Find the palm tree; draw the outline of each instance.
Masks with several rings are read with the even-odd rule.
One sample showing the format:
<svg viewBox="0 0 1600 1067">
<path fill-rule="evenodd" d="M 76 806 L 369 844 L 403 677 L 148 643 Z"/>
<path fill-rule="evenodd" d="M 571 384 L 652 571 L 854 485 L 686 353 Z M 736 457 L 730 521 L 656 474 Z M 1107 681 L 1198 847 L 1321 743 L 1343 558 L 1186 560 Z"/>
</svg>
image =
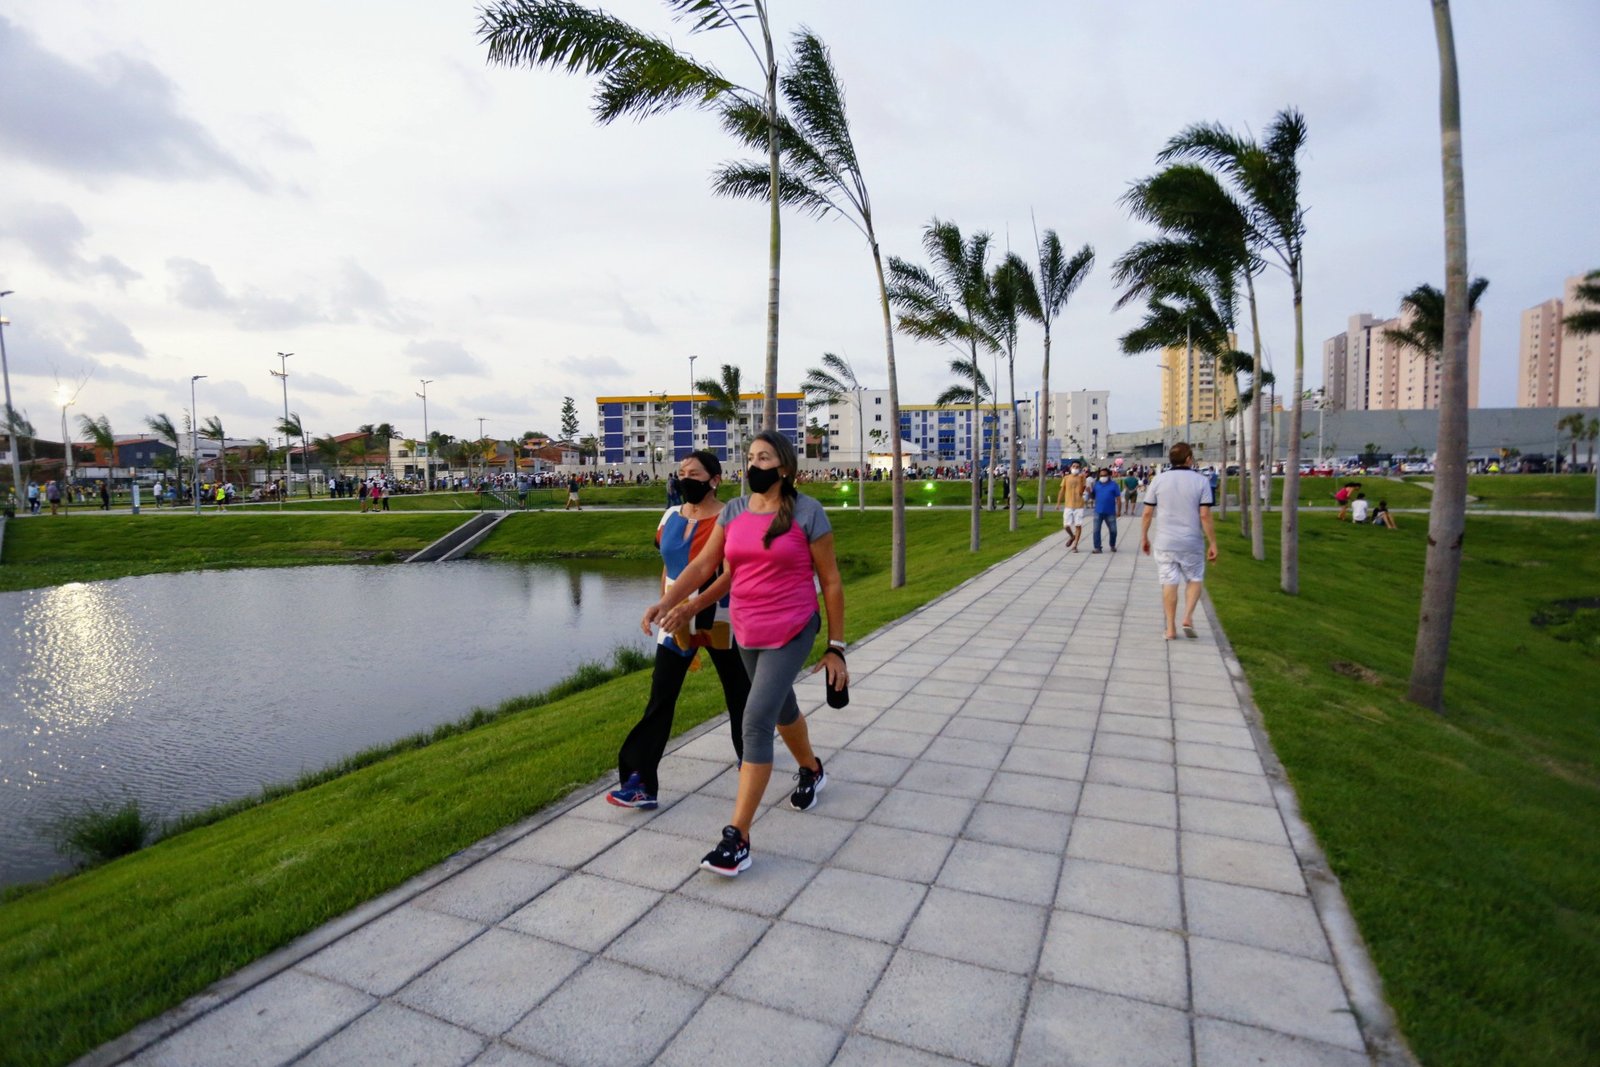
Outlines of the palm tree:
<svg viewBox="0 0 1600 1067">
<path fill-rule="evenodd" d="M 1043 319 L 1043 310 L 1032 270 L 1022 258 L 1014 253 L 1008 253 L 991 275 L 988 308 L 988 324 L 1005 352 L 1010 386 L 1010 413 L 1011 430 L 1008 454 L 1007 502 L 1009 530 L 1014 532 L 1018 528 L 1017 503 L 1018 446 L 1021 428 L 1018 418 L 1015 385 L 1015 352 L 1021 318 L 1025 316 L 1036 321 Z M 991 477 L 991 508 L 993 482 Z"/>
<path fill-rule="evenodd" d="M 1436 359 L 1443 353 L 1445 341 L 1445 295 L 1430 285 L 1423 283 L 1401 297 L 1402 326 L 1385 328 L 1384 333 L 1387 339 L 1412 350 L 1423 358 Z M 1467 299 L 1469 318 L 1489 284 L 1487 279 L 1479 277 L 1472 280 L 1467 289 Z"/>
<path fill-rule="evenodd" d="M 95 418 L 79 414 L 78 419 L 80 430 L 86 438 L 92 442 L 96 450 L 104 450 L 108 453 L 107 476 L 106 482 L 108 490 L 114 491 L 114 474 L 117 461 L 117 444 L 107 416 L 103 414 Z"/>
<path fill-rule="evenodd" d="M 863 390 L 848 360 L 833 353 L 825 353 L 822 358 L 823 368 L 809 368 L 801 387 L 806 396 L 808 409 L 813 410 L 844 402 L 848 396 L 854 404 L 858 431 L 858 505 L 860 510 L 865 510 L 865 469 L 866 465 L 864 413 L 862 403 Z"/>
<path fill-rule="evenodd" d="M 1574 289 L 1575 302 L 1581 302 L 1587 305 L 1566 316 L 1563 321 L 1565 328 L 1575 334 L 1589 336 L 1600 334 L 1600 270 L 1594 270 L 1587 273 L 1584 278 Z"/>
<path fill-rule="evenodd" d="M 1440 68 L 1440 125 L 1446 253 L 1438 432 L 1434 481 L 1416 642 L 1407 696 L 1413 702 L 1438 712 L 1443 709 L 1444 684 L 1464 539 L 1467 478 L 1469 297 L 1464 180 L 1462 160 L 1459 85 L 1448 0 L 1434 0 L 1433 9 Z"/>
<path fill-rule="evenodd" d="M 150 432 L 164 442 L 171 445 L 175 456 L 179 451 L 180 439 L 180 432 L 167 414 L 159 413 L 152 416 L 148 416 L 143 420 L 146 427 Z"/>
<path fill-rule="evenodd" d="M 335 436 L 331 433 L 312 440 L 311 445 L 321 461 L 326 480 L 328 471 L 332 470 L 336 478 L 340 472 L 340 462 L 343 456 L 343 452 L 341 444 Z"/>
<path fill-rule="evenodd" d="M 258 436 L 250 446 L 248 452 L 248 463 L 263 465 L 267 483 L 273 482 L 272 471 L 276 453 L 274 445 L 264 437 Z"/>
<path fill-rule="evenodd" d="M 715 420 L 722 421 L 730 435 L 725 444 L 725 461 L 737 471 L 742 490 L 743 474 L 745 465 L 738 446 L 744 439 L 749 420 L 742 403 L 742 373 L 739 367 L 731 364 L 722 364 L 719 379 L 707 378 L 694 382 L 696 391 L 705 395 L 700 410 L 701 417 L 708 422 Z"/>
<path fill-rule="evenodd" d="M 1239 375 L 1263 364 L 1254 278 L 1263 265 L 1250 246 L 1251 227 L 1246 210 L 1209 169 L 1192 164 L 1171 164 L 1153 176 L 1134 183 L 1122 201 L 1135 218 L 1157 225 L 1163 236 L 1138 243 L 1116 262 L 1116 280 L 1127 287 L 1116 306 L 1155 294 L 1173 275 L 1206 292 L 1214 311 L 1231 335 L 1235 331 L 1238 289 L 1242 280 L 1248 304 L 1253 338 L 1251 356 L 1227 360 L 1233 374 L 1236 396 L 1247 396 Z M 1251 541 L 1253 559 L 1265 560 L 1263 517 L 1256 488 L 1261 464 L 1261 407 L 1255 405 L 1239 465 L 1241 522 Z"/>
<path fill-rule="evenodd" d="M 691 33 L 727 28 L 737 32 L 756 61 L 764 85 L 761 91 L 744 88 L 660 38 L 647 33 L 599 9 L 586 8 L 570 0 L 500 0 L 481 11 L 478 38 L 488 46 L 489 62 L 505 66 L 556 67 L 599 77 L 592 110 L 601 125 L 626 115 L 642 119 L 687 104 L 705 108 L 758 104 L 766 120 L 769 192 L 769 268 L 764 427 L 777 430 L 777 382 L 780 242 L 779 193 L 778 73 L 766 0 L 663 0 L 673 19 L 688 21 Z M 759 30 L 759 43 L 745 31 L 752 19 Z"/>
<path fill-rule="evenodd" d="M 218 416 L 208 416 L 202 424 L 199 430 L 199 435 L 218 442 L 220 474 L 217 479 L 220 483 L 228 480 L 227 464 L 226 439 L 223 424 Z"/>
<path fill-rule="evenodd" d="M 1062 312 L 1071 296 L 1087 277 L 1094 263 L 1094 249 L 1087 243 L 1068 260 L 1056 231 L 1047 229 L 1042 240 L 1038 242 L 1038 288 L 1036 298 L 1028 304 L 1038 309 L 1035 318 L 1043 327 L 1044 349 L 1041 388 L 1042 410 L 1039 414 L 1039 485 L 1036 503 L 1036 518 L 1042 519 L 1045 505 L 1050 407 L 1050 380 L 1052 329 L 1053 322 Z"/>
<path fill-rule="evenodd" d="M 923 248 L 935 266 L 931 269 L 891 256 L 889 299 L 899 312 L 898 329 L 915 339 L 936 341 L 968 356 L 971 381 L 982 381 L 978 349 L 993 353 L 999 345 L 985 325 L 989 295 L 987 260 L 991 234 L 979 231 L 966 240 L 954 223 L 934 219 L 924 228 Z M 971 502 L 970 551 L 977 552 L 981 544 L 979 446 L 981 429 L 980 390 L 972 390 L 971 461 L 972 489 Z"/>
<path fill-rule="evenodd" d="M 292 412 L 287 419 L 278 420 L 275 427 L 277 433 L 284 435 L 287 441 L 297 437 L 302 441 L 302 461 L 308 499 L 312 496 L 311 480 L 309 473 L 309 459 L 310 447 L 301 417 L 298 412 Z M 287 468 L 289 464 L 288 451 L 286 446 L 285 460 Z M 286 475 L 293 472 L 286 471 Z"/>
<path fill-rule="evenodd" d="M 1262 257 L 1270 256 L 1290 279 L 1295 321 L 1295 373 L 1292 396 L 1298 397 L 1304 392 L 1303 247 L 1306 213 L 1299 196 L 1300 172 L 1297 158 L 1306 141 L 1307 127 L 1299 110 L 1291 108 L 1279 112 L 1268 126 L 1262 143 L 1232 133 L 1218 124 L 1191 126 L 1173 138 L 1157 157 L 1159 162 L 1195 160 L 1215 168 L 1234 188 L 1249 225 L 1249 245 Z M 1280 586 L 1285 593 L 1298 594 L 1298 505 L 1302 407 L 1297 403 L 1291 406 L 1281 520 Z"/>
<path fill-rule="evenodd" d="M 1587 421 L 1583 413 L 1579 412 L 1573 412 L 1557 420 L 1556 427 L 1558 435 L 1564 433 L 1568 435 L 1571 451 L 1571 460 L 1569 469 L 1575 469 L 1577 464 L 1578 443 L 1586 437 Z"/>
<path fill-rule="evenodd" d="M 894 443 L 891 454 L 892 533 L 891 538 L 891 589 L 904 585 L 906 552 L 903 462 L 899 446 L 900 409 L 892 316 L 881 250 L 875 232 L 873 209 L 850 129 L 843 91 L 826 46 L 809 31 L 801 31 L 793 37 L 793 59 L 780 84 L 790 115 L 779 118 L 782 171 L 774 187 L 767 169 L 758 163 L 731 163 L 720 169 L 714 181 L 715 192 L 730 196 L 766 200 L 776 186 L 780 202 L 820 218 L 832 212 L 846 218 L 863 234 L 871 251 L 884 329 L 890 422 Z M 737 103 L 726 110 L 723 125 L 752 148 L 765 142 L 768 132 L 765 116 L 751 106 Z"/>
</svg>

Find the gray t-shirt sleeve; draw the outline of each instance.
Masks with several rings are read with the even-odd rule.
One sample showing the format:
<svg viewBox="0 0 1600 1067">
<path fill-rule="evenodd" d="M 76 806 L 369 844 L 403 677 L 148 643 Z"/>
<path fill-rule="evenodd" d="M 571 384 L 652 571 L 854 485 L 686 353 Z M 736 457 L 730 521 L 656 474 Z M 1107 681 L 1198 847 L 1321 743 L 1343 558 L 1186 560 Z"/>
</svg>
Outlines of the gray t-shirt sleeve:
<svg viewBox="0 0 1600 1067">
<path fill-rule="evenodd" d="M 741 496 L 728 501 L 719 512 L 718 519 L 718 524 L 725 527 L 735 518 L 746 511 L 748 498 Z"/>
<path fill-rule="evenodd" d="M 808 542 L 812 542 L 832 532 L 831 524 L 822 505 L 813 498 L 803 494 L 797 498 L 795 506 L 794 523 L 805 532 Z"/>
</svg>

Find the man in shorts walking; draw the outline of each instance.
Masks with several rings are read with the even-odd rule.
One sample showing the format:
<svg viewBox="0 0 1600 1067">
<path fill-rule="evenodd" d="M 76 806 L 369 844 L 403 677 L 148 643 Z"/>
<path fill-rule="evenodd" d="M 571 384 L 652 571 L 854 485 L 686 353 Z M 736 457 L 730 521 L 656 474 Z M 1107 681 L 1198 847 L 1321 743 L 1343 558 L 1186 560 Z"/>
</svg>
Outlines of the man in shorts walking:
<svg viewBox="0 0 1600 1067">
<path fill-rule="evenodd" d="M 1081 540 L 1087 478 L 1079 462 L 1073 461 L 1069 473 L 1062 478 L 1058 502 L 1063 512 L 1063 528 L 1067 537 L 1066 548 L 1075 553 Z"/>
<path fill-rule="evenodd" d="M 1153 555 L 1158 565 L 1165 618 L 1165 635 L 1168 640 L 1176 639 L 1178 627 L 1177 612 L 1179 584 L 1185 584 L 1185 608 L 1181 623 L 1185 637 L 1197 638 L 1192 619 L 1202 591 L 1206 563 L 1216 559 L 1218 553 L 1212 517 L 1213 495 L 1209 478 L 1194 469 L 1192 449 L 1186 442 L 1179 442 L 1170 449 L 1171 468 L 1155 476 L 1146 489 L 1141 531 L 1143 553 Z"/>
</svg>

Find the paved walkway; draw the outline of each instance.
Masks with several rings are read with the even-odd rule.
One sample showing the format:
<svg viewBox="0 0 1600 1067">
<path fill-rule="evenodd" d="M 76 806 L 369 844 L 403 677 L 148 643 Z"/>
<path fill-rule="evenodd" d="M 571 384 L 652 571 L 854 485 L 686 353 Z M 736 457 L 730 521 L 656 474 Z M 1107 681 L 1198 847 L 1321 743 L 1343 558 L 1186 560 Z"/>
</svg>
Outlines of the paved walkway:
<svg viewBox="0 0 1600 1067">
<path fill-rule="evenodd" d="M 724 722 L 710 724 L 669 755 L 661 769 L 665 807 L 647 814 L 609 807 L 598 786 L 328 928 L 90 1058 L 144 1064 L 618 1065 L 638 1063 L 1333 1066 L 1396 1062 L 1372 973 L 1340 898 L 1249 720 L 1212 619 L 1199 620 L 1199 640 L 1163 641 L 1153 562 L 1133 552 L 1067 555 L 1054 538 L 992 569 L 851 650 L 852 704 L 832 711 L 813 680 L 801 692 L 830 780 L 812 813 L 788 809 L 786 753 L 752 833 L 754 866 L 732 881 L 696 869 L 728 817 L 735 781 Z"/>
</svg>

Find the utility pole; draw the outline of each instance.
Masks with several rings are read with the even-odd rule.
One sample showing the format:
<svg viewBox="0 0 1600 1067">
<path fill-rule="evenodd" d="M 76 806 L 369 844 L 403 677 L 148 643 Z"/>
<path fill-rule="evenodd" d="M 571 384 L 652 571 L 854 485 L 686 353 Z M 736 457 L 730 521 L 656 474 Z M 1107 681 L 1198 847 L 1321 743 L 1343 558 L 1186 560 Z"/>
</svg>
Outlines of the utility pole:
<svg viewBox="0 0 1600 1067">
<path fill-rule="evenodd" d="M 4 378 L 5 415 L 9 434 L 9 452 L 12 477 L 12 487 L 19 506 L 19 514 L 27 513 L 25 506 L 25 496 L 20 479 L 19 440 L 9 381 L 9 373 L 4 342 L 4 327 L 10 322 L 0 313 L 0 372 Z M 0 291 L 0 299 L 13 294 L 12 290 Z"/>
<path fill-rule="evenodd" d="M 477 440 L 477 450 L 480 467 L 480 473 L 479 477 L 480 483 L 486 474 L 487 468 L 487 463 L 483 454 L 483 443 L 485 439 L 484 430 L 484 423 L 491 420 L 484 417 L 478 417 L 479 426 L 479 436 Z"/>
<path fill-rule="evenodd" d="M 1191 430 L 1193 391 L 1193 357 L 1192 328 L 1190 324 L 1186 323 L 1185 395 L 1184 401 L 1185 421 L 1184 442 L 1189 442 Z"/>
<path fill-rule="evenodd" d="M 280 379 L 283 391 L 284 417 L 285 427 L 289 421 L 289 410 L 287 398 L 287 381 L 286 360 L 294 354 L 281 352 L 276 353 L 280 359 L 281 371 L 273 371 L 269 369 L 269 373 Z M 287 429 L 286 432 L 286 448 L 285 455 L 286 465 L 285 492 L 278 494 L 279 502 L 279 510 L 282 511 L 283 497 L 288 495 L 289 483 L 289 476 L 287 472 L 289 455 Z"/>
<path fill-rule="evenodd" d="M 191 378 L 191 436 L 192 470 L 191 490 L 194 502 L 195 514 L 200 516 L 201 510 L 201 503 L 198 477 L 199 473 L 199 460 L 197 444 L 197 430 L 198 418 L 196 404 L 196 382 L 208 376 L 194 374 Z"/>
<path fill-rule="evenodd" d="M 424 431 L 424 442 L 426 463 L 424 476 L 426 489 L 430 491 L 434 488 L 431 473 L 433 456 L 431 439 L 428 428 L 427 398 L 426 391 L 427 387 L 433 380 L 420 380 L 422 388 L 421 392 L 414 394 L 422 399 L 423 403 Z"/>
</svg>

